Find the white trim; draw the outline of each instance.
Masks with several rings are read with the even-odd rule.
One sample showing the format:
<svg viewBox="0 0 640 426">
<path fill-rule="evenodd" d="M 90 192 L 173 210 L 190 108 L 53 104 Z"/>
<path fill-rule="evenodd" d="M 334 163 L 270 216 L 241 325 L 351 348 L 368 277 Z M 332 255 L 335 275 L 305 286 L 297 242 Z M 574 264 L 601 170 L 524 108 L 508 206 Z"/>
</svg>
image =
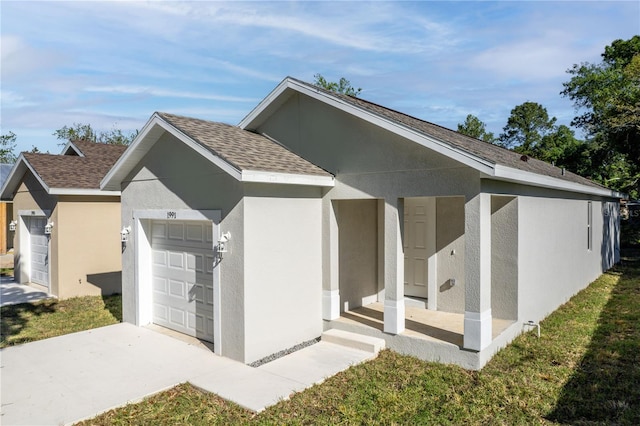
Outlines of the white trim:
<svg viewBox="0 0 640 426">
<path fill-rule="evenodd" d="M 18 210 L 18 233 L 20 252 L 19 251 L 20 272 L 20 276 L 16 277 L 19 283 L 32 282 L 31 259 L 31 236 L 29 227 L 26 218 L 35 217 L 43 217 L 46 219 L 50 219 L 50 210 L 32 209 L 24 209 Z M 51 293 L 51 262 L 48 261 L 47 282 L 47 293 Z M 51 257 L 51 242 L 48 238 L 47 248 L 49 260 Z M 22 281 L 21 276 L 26 276 L 26 281 Z"/>
<path fill-rule="evenodd" d="M 323 290 L 322 298 L 323 320 L 334 320 L 340 318 L 340 303 L 339 290 Z"/>
<path fill-rule="evenodd" d="M 327 187 L 331 187 L 335 186 L 335 181 L 333 176 L 306 175 L 300 174 L 276 173 L 277 172 L 256 171 L 244 170 L 241 174 L 241 182 L 268 183 L 292 184 L 297 185 L 307 185 Z"/>
<path fill-rule="evenodd" d="M 68 188 L 50 188 L 48 192 L 51 195 L 60 195 L 93 196 L 120 196 L 122 192 L 118 191 L 112 191 L 96 189 L 90 189 Z"/>
<path fill-rule="evenodd" d="M 616 198 L 621 198 L 622 194 L 612 190 L 604 188 L 599 188 L 585 185 L 531 172 L 516 169 L 501 165 L 496 165 L 493 177 L 498 179 L 527 185 L 567 191 Z"/>
<path fill-rule="evenodd" d="M 241 181 L 241 171 L 210 151 L 194 140 L 166 121 L 161 117 L 156 115 L 159 120 L 164 124 L 163 128 L 188 146 L 211 162 L 236 179 Z"/>
<path fill-rule="evenodd" d="M 153 130 L 160 129 L 171 134 L 190 148 L 237 180 L 243 182 L 270 183 L 308 185 L 330 187 L 334 186 L 333 176 L 321 176 L 246 170 L 240 170 L 199 143 L 162 118 L 158 113 L 154 113 L 130 146 L 109 171 L 102 180 L 100 184 L 100 189 L 108 188 L 112 190 L 119 189 L 122 181 L 127 173 L 132 169 L 134 161 L 136 165 L 158 140 L 161 135 L 160 133 L 148 137 Z"/>
<path fill-rule="evenodd" d="M 98 189 L 70 188 L 51 188 L 46 184 L 28 161 L 24 157 L 21 153 L 9 174 L 3 186 L 0 190 L 0 195 L 5 199 L 12 195 L 22 181 L 24 175 L 27 170 L 31 172 L 45 192 L 50 195 L 76 195 L 99 196 L 121 196 L 120 191 L 105 191 Z"/>
<path fill-rule="evenodd" d="M 615 198 L 622 198 L 623 194 L 607 189 L 567 181 L 531 172 L 522 171 L 488 161 L 459 148 L 454 147 L 435 138 L 431 137 L 408 126 L 391 120 L 345 101 L 330 94 L 287 77 L 266 97 L 239 123 L 239 127 L 243 129 L 258 127 L 255 123 L 263 112 L 277 102 L 275 101 L 288 90 L 293 90 L 325 103 L 414 142 L 457 161 L 493 178 L 528 185 Z"/>
<path fill-rule="evenodd" d="M 483 312 L 475 312 L 465 311 L 464 318 L 463 347 L 470 350 L 481 351 L 490 345 L 492 341 L 492 314 L 491 309 L 488 309 Z"/>
<path fill-rule="evenodd" d="M 77 145 L 70 141 L 69 141 L 62 150 L 61 155 L 67 155 L 68 150 L 71 149 L 79 156 L 81 157 L 85 157 L 85 156 Z"/>
<path fill-rule="evenodd" d="M 211 221 L 213 225 L 212 230 L 212 250 L 214 250 L 220 234 L 219 226 L 221 221 L 221 210 L 152 209 L 148 210 L 133 210 L 133 237 L 135 242 L 134 265 L 134 275 L 135 279 L 134 286 L 136 305 L 136 325 L 141 326 L 152 323 L 153 317 L 152 311 L 151 262 L 151 230 L 149 224 L 151 220 L 200 221 Z M 214 327 L 214 352 L 218 355 L 222 355 L 222 325 L 220 273 L 220 264 L 215 264 L 213 270 L 213 293 L 214 301 L 213 305 Z"/>
<path fill-rule="evenodd" d="M 384 299 L 383 318 L 383 328 L 385 333 L 396 334 L 402 333 L 405 329 L 405 301 L 403 297 L 401 300 Z"/>
<path fill-rule="evenodd" d="M 21 209 L 19 210 L 18 211 L 18 215 L 21 216 L 44 216 L 48 218 L 49 218 L 51 210 L 31 209 Z"/>
<path fill-rule="evenodd" d="M 289 88 L 325 103 L 391 132 L 410 140 L 482 172 L 492 174 L 493 163 L 475 156 L 465 151 L 452 146 L 415 130 L 405 125 L 391 120 L 358 107 L 318 89 L 313 88 L 286 77 L 256 108 L 255 108 L 239 123 L 239 127 L 246 130 L 270 104 Z"/>
</svg>

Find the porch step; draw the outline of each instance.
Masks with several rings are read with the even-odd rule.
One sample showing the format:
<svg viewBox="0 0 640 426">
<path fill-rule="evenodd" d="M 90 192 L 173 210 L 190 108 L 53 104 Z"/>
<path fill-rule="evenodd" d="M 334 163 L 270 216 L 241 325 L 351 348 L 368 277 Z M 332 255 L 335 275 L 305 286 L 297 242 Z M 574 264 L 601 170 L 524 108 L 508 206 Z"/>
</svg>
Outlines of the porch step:
<svg viewBox="0 0 640 426">
<path fill-rule="evenodd" d="M 341 345 L 348 347 L 365 351 L 376 354 L 381 350 L 385 348 L 385 343 L 384 339 L 368 336 L 336 329 L 330 329 L 322 333 L 322 341 L 328 342 Z"/>
</svg>

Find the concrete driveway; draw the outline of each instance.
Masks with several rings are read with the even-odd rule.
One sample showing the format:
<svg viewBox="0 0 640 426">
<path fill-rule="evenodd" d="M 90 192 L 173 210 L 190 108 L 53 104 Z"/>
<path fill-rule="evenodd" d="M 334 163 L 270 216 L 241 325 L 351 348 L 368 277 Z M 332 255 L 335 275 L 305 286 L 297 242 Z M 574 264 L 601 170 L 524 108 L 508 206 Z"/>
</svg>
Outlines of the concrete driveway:
<svg viewBox="0 0 640 426">
<path fill-rule="evenodd" d="M 217 356 L 207 349 L 151 330 L 123 323 L 30 343 L 1 350 L 1 425 L 69 424 L 98 414 L 188 381 L 201 388 L 215 393 L 254 411 L 261 410 L 352 365 L 374 357 L 372 353 L 327 342 L 321 342 L 257 368 Z"/>
<path fill-rule="evenodd" d="M 29 303 L 44 299 L 51 297 L 47 293 L 30 286 L 16 283 L 13 277 L 1 276 L 0 279 L 0 306 L 12 305 L 22 303 Z"/>
</svg>

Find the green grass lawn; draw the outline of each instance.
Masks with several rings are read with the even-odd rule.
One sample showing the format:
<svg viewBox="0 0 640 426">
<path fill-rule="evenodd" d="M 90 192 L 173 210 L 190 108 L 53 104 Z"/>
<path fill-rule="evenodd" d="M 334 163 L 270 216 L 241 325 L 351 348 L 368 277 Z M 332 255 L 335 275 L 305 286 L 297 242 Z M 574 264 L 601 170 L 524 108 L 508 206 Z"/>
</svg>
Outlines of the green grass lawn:
<svg viewBox="0 0 640 426">
<path fill-rule="evenodd" d="M 95 296 L 79 297 L 60 301 L 53 299 L 45 300 L 38 302 L 6 306 L 0 308 L 0 348 L 99 327 L 121 322 L 122 317 L 121 308 L 121 295 L 103 296 L 105 297 Z"/>
<path fill-rule="evenodd" d="M 542 336 L 538 339 L 533 331 L 522 335 L 501 351 L 480 372 L 470 372 L 455 366 L 426 362 L 385 350 L 375 360 L 351 368 L 256 415 L 214 395 L 202 392 L 185 383 L 136 404 L 113 410 L 83 423 L 87 425 L 128 424 L 225 424 L 509 424 L 640 424 L 640 265 L 639 252 L 620 266 L 603 275 L 542 322 Z"/>
</svg>

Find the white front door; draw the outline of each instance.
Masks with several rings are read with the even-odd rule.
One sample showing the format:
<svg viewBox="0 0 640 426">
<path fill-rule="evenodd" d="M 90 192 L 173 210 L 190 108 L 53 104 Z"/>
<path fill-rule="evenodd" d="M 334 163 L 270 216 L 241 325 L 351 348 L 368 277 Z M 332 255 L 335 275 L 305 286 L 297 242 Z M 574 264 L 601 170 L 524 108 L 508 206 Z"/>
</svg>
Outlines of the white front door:
<svg viewBox="0 0 640 426">
<path fill-rule="evenodd" d="M 214 334 L 213 293 L 213 269 L 214 257 L 212 235 L 213 230 L 211 222 L 203 221 L 172 221 L 154 220 L 151 224 L 152 276 L 152 315 L 154 323 L 201 339 L 213 342 Z"/>
<path fill-rule="evenodd" d="M 49 255 L 48 244 L 49 240 L 48 236 L 44 234 L 45 227 L 47 222 L 46 217 L 27 217 L 26 219 L 29 232 L 30 254 L 30 281 L 37 284 L 49 287 Z"/>
</svg>

